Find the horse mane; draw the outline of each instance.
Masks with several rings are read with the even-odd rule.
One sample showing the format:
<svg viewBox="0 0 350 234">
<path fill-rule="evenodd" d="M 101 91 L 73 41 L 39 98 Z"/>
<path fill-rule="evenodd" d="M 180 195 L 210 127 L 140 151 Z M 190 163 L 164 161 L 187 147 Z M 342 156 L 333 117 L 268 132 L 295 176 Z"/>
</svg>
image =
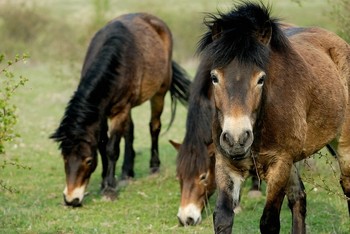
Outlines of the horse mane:
<svg viewBox="0 0 350 234">
<path fill-rule="evenodd" d="M 111 90 L 118 90 L 118 84 L 119 72 L 123 64 L 123 51 L 129 48 L 132 40 L 132 35 L 121 22 L 115 21 L 98 31 L 92 39 L 86 55 L 81 75 L 80 82 L 77 89 L 71 98 L 65 110 L 64 115 L 58 128 L 50 137 L 60 143 L 59 148 L 63 150 L 70 150 L 77 141 L 86 141 L 90 143 L 98 137 L 98 132 L 99 126 L 93 134 L 92 138 L 88 136 L 87 128 L 94 124 L 98 124 L 106 113 L 106 108 L 111 94 Z M 121 92 L 113 95 L 123 95 Z"/>
<path fill-rule="evenodd" d="M 219 67 L 224 67 L 235 58 L 242 63 L 253 63 L 263 68 L 265 67 L 268 60 L 269 48 L 258 41 L 257 38 L 258 33 L 262 31 L 268 22 L 271 25 L 272 33 L 270 44 L 270 49 L 274 51 L 283 52 L 289 50 L 290 46 L 288 40 L 280 28 L 278 19 L 270 17 L 270 6 L 265 6 L 261 3 L 253 3 L 249 1 L 245 1 L 240 5 L 236 5 L 235 9 L 225 14 L 219 11 L 217 15 L 209 14 L 204 18 L 204 23 L 209 30 L 204 34 L 198 43 L 197 53 L 204 53 L 205 57 L 210 57 L 213 61 L 214 66 Z M 219 28 L 221 31 L 215 34 L 215 28 Z"/>
<path fill-rule="evenodd" d="M 186 123 L 186 135 L 178 153 L 177 164 L 177 175 L 184 179 L 189 178 L 193 178 L 198 175 L 198 173 L 206 171 L 209 167 L 210 159 L 208 154 L 207 147 L 212 142 L 211 133 L 212 111 L 213 107 L 210 98 L 211 87 L 210 66 L 203 60 L 198 69 L 191 87 L 188 112 Z"/>
</svg>

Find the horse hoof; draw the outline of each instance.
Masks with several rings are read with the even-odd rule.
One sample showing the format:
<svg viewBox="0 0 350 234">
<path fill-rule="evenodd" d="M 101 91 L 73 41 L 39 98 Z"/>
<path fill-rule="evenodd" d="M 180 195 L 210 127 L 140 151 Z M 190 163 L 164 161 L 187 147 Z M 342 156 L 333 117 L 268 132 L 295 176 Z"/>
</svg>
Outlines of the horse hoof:
<svg viewBox="0 0 350 234">
<path fill-rule="evenodd" d="M 118 184 L 118 187 L 124 187 L 128 185 L 131 180 L 132 182 L 132 178 L 131 177 L 127 177 L 127 178 L 120 180 Z"/>
<path fill-rule="evenodd" d="M 248 192 L 248 197 L 251 198 L 258 198 L 262 197 L 262 192 L 258 190 L 252 190 Z"/>
<path fill-rule="evenodd" d="M 154 167 L 150 168 L 150 174 L 158 174 L 160 171 L 159 167 Z"/>
<path fill-rule="evenodd" d="M 102 194 L 103 200 L 112 201 L 116 199 L 117 197 L 117 192 L 115 188 L 107 187 L 102 190 Z"/>
<path fill-rule="evenodd" d="M 119 182 L 120 184 L 120 181 L 128 181 L 133 179 L 135 177 L 133 175 L 129 175 L 125 173 L 124 172 L 121 176 L 121 177 Z"/>
<path fill-rule="evenodd" d="M 238 206 L 234 208 L 234 213 L 237 214 L 241 212 L 242 210 L 242 208 L 239 204 Z"/>
</svg>

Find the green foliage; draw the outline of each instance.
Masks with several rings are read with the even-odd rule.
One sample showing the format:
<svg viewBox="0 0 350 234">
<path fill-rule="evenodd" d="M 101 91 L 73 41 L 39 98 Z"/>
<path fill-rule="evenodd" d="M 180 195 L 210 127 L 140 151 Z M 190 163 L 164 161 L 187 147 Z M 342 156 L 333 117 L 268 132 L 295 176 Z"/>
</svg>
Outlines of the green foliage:
<svg viewBox="0 0 350 234">
<path fill-rule="evenodd" d="M 12 104 L 11 99 L 15 94 L 17 89 L 22 86 L 26 83 L 28 79 L 22 76 L 16 76 L 13 70 L 14 65 L 19 62 L 25 62 L 29 56 L 26 54 L 21 55 L 23 56 L 16 55 L 13 60 L 7 60 L 4 54 L 0 54 L 0 155 L 4 155 L 6 153 L 5 144 L 12 141 L 20 135 L 15 131 L 15 126 L 17 122 L 16 105 Z M 0 167 L 3 168 L 8 164 L 19 166 L 21 165 L 14 162 L 7 162 L 5 159 Z M 13 192 L 13 189 L 5 185 L 1 179 L 0 182 L 0 186 L 9 190 Z"/>
<path fill-rule="evenodd" d="M 10 102 L 11 99 L 14 94 L 19 86 L 23 86 L 28 79 L 22 76 L 17 77 L 14 73 L 12 69 L 15 64 L 21 61 L 25 62 L 29 56 L 26 53 L 21 56 L 17 55 L 13 60 L 9 60 L 5 61 L 5 55 L 0 53 L 0 65 L 4 65 L 4 67 L 0 67 L 0 154 L 5 154 L 5 148 L 4 143 L 12 141 L 12 140 L 19 135 L 15 132 L 14 127 L 17 122 L 16 110 L 16 106 Z"/>
</svg>

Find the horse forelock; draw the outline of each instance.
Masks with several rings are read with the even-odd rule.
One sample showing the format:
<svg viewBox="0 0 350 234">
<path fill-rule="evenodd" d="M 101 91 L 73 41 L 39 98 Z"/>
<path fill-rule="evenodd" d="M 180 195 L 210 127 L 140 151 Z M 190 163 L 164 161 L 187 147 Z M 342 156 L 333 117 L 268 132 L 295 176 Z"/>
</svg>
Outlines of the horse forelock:
<svg viewBox="0 0 350 234">
<path fill-rule="evenodd" d="M 209 168 L 210 159 L 207 150 L 207 146 L 201 141 L 196 143 L 192 140 L 192 145 L 188 140 L 186 144 L 182 144 L 181 148 L 180 148 L 177 160 L 177 176 L 182 179 L 185 180 L 189 179 L 193 179 L 199 175 L 199 173 L 205 173 Z"/>
<path fill-rule="evenodd" d="M 253 63 L 263 68 L 266 67 L 270 50 L 281 51 L 285 51 L 289 46 L 288 40 L 284 35 L 282 31 L 279 27 L 279 23 L 278 19 L 270 17 L 270 7 L 262 4 L 249 2 L 245 2 L 241 5 L 235 7 L 235 9 L 225 14 L 219 11 L 218 15 L 208 14 L 203 23 L 207 26 L 208 30 L 202 37 L 199 42 L 197 52 L 206 58 L 210 58 L 212 60 L 215 67 L 223 67 L 229 64 L 233 59 L 237 59 L 242 63 Z M 271 25 L 272 33 L 271 40 L 268 47 L 257 40 L 257 33 L 259 32 L 265 27 L 267 22 Z M 220 32 L 213 36 L 213 28 L 216 27 L 220 29 Z"/>
</svg>

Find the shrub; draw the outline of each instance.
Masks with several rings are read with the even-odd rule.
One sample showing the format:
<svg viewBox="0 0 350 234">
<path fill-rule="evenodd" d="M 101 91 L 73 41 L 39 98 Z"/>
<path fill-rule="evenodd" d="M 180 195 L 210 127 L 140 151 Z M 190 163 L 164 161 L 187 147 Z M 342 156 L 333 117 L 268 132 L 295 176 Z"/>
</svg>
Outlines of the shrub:
<svg viewBox="0 0 350 234">
<path fill-rule="evenodd" d="M 4 54 L 0 54 L 0 155 L 4 155 L 6 152 L 6 143 L 11 142 L 20 135 L 15 131 L 15 126 L 17 122 L 16 109 L 16 105 L 11 103 L 11 99 L 16 92 L 19 87 L 24 85 L 27 81 L 27 78 L 21 76 L 16 76 L 13 70 L 14 65 L 19 62 L 25 62 L 29 55 L 23 54 L 22 56 L 16 55 L 14 60 L 7 60 Z M 14 165 L 18 167 L 24 167 L 16 162 L 9 162 L 4 159 L 0 167 L 4 167 L 9 164 Z M 6 189 L 10 191 L 15 191 L 10 187 L 5 185 L 5 184 L 0 178 L 0 188 Z"/>
</svg>

